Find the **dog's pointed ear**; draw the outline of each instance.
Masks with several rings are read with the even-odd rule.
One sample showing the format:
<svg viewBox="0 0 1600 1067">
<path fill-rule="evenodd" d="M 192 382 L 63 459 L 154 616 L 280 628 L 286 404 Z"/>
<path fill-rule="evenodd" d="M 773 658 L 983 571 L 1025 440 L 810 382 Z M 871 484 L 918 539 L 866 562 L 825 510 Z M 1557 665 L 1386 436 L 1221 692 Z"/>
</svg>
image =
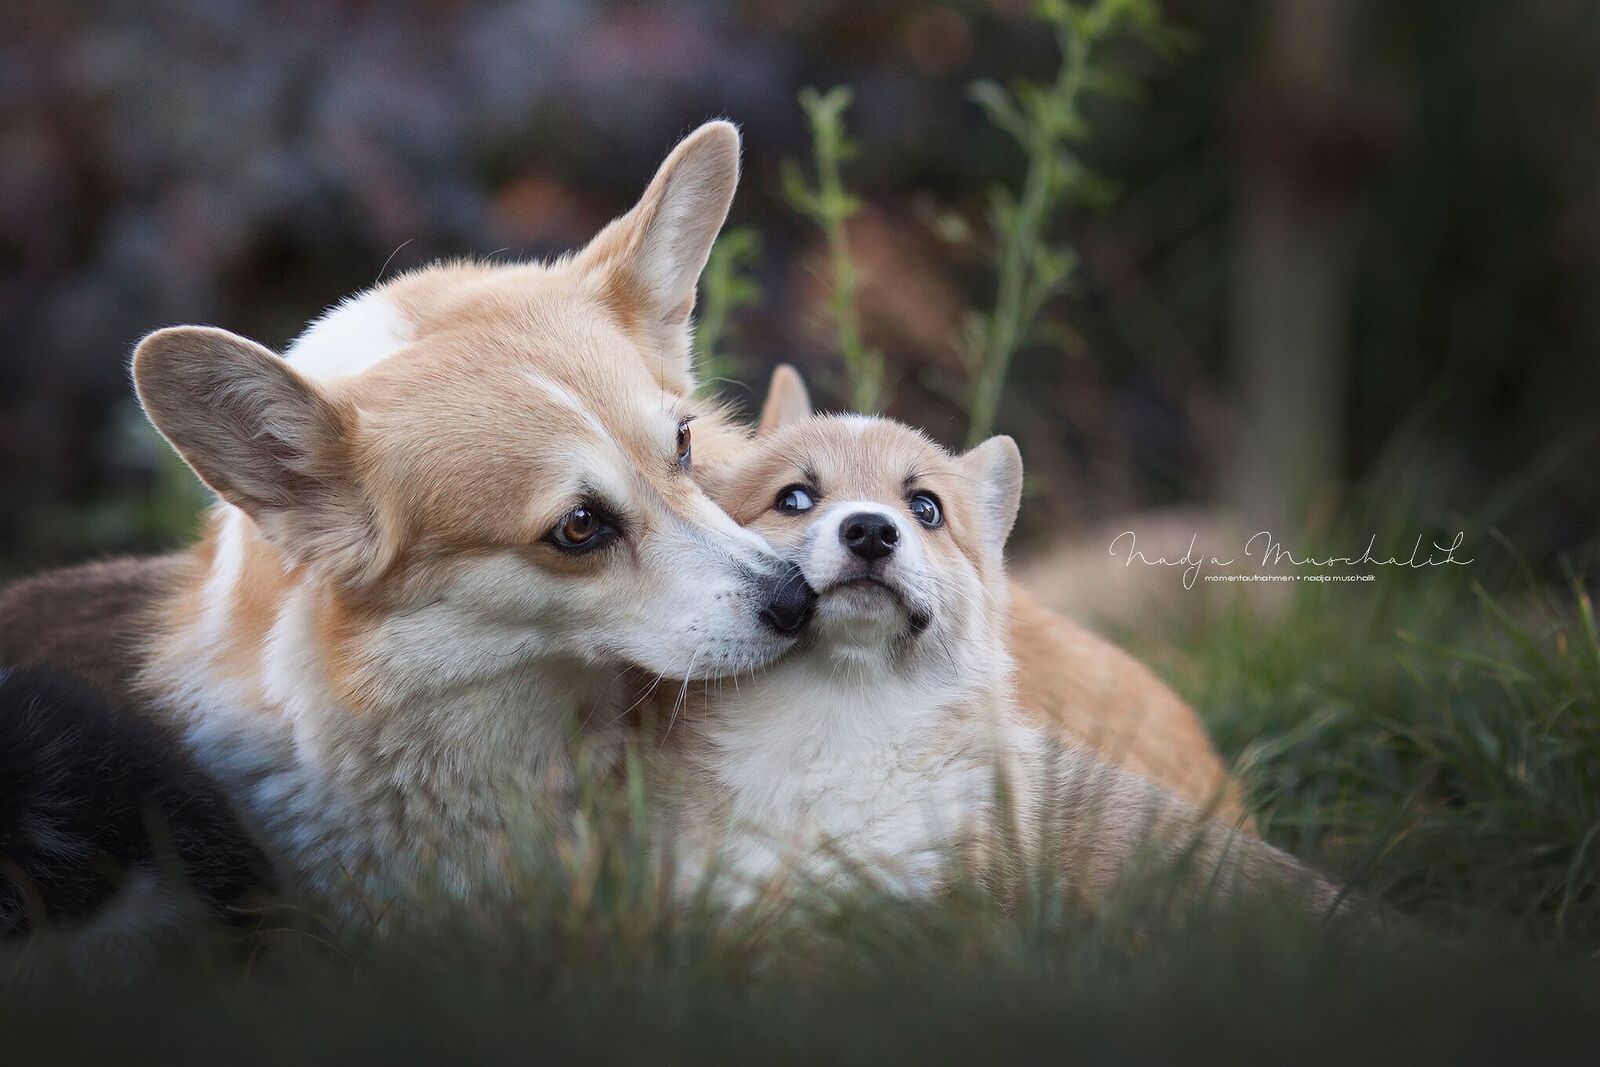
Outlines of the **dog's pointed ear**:
<svg viewBox="0 0 1600 1067">
<path fill-rule="evenodd" d="M 791 365 L 781 364 L 774 370 L 760 415 L 758 426 L 758 433 L 766 434 L 791 424 L 809 419 L 813 412 L 809 395 L 801 375 Z"/>
<path fill-rule="evenodd" d="M 206 484 L 224 500 L 248 514 L 266 536 L 298 562 L 338 568 L 344 577 L 358 579 L 383 557 L 372 513 L 352 476 L 349 449 L 355 411 L 335 401 L 269 349 L 221 329 L 183 325 L 147 335 L 134 352 L 132 371 L 137 394 L 148 418 Z"/>
<path fill-rule="evenodd" d="M 690 358 L 690 320 L 698 281 L 731 206 L 739 175 L 740 136 L 732 122 L 712 121 L 697 128 L 669 154 L 636 206 L 602 230 L 576 258 L 580 269 L 597 279 L 604 300 L 662 357 L 649 361 L 666 385 L 686 394 L 694 387 Z"/>
<path fill-rule="evenodd" d="M 964 474 L 976 489 L 984 510 L 986 525 L 991 534 L 985 541 L 1001 549 L 1011 531 L 1020 507 L 1023 478 L 1023 467 L 1019 449 L 1012 437 L 1002 435 L 992 437 L 964 453 L 958 460 Z"/>
</svg>

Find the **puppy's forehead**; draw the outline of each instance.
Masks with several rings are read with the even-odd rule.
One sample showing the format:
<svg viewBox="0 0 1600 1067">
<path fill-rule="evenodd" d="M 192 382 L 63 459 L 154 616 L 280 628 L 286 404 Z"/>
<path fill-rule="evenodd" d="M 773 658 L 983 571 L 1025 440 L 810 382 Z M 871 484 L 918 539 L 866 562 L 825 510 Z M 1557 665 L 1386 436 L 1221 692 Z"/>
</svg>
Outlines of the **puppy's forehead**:
<svg viewBox="0 0 1600 1067">
<path fill-rule="evenodd" d="M 811 420 L 774 435 L 767 455 L 780 464 L 788 463 L 805 468 L 825 484 L 821 488 L 830 493 L 882 491 L 898 497 L 907 480 L 943 473 L 951 467 L 948 454 L 923 434 L 907 426 L 879 418 L 850 415 Z"/>
</svg>

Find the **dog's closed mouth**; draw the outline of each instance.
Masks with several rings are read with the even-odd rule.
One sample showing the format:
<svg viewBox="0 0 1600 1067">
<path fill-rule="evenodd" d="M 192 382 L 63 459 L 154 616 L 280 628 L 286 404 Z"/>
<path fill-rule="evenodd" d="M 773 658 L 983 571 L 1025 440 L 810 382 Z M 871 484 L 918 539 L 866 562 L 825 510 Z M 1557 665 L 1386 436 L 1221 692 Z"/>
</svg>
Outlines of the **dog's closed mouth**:
<svg viewBox="0 0 1600 1067">
<path fill-rule="evenodd" d="M 869 575 L 858 575 L 838 581 L 819 591 L 819 596 L 825 596 L 841 590 L 874 588 L 882 590 L 904 605 L 904 598 L 898 589 L 882 579 Z"/>
<path fill-rule="evenodd" d="M 908 628 L 912 636 L 920 635 L 931 623 L 931 616 L 911 603 L 900 589 L 878 577 L 870 575 L 856 575 L 833 583 L 818 592 L 819 599 L 837 592 L 853 589 L 866 590 L 875 589 L 887 594 L 907 617 Z"/>
</svg>

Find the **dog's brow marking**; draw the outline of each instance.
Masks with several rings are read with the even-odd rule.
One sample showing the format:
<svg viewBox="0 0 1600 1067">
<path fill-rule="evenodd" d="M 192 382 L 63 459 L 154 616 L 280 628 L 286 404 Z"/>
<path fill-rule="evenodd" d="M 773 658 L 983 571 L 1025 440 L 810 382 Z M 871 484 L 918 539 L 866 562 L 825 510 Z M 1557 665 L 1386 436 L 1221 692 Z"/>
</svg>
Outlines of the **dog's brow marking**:
<svg viewBox="0 0 1600 1067">
<path fill-rule="evenodd" d="M 531 384 L 545 393 L 556 402 L 579 416 L 596 434 L 605 439 L 610 439 L 611 435 L 597 417 L 567 388 L 543 375 L 527 369 L 523 375 Z"/>
<path fill-rule="evenodd" d="M 284 357 L 298 370 L 316 381 L 330 382 L 356 375 L 385 360 L 409 344 L 413 336 L 412 325 L 384 293 L 370 291 L 334 307 L 308 327 L 290 346 Z"/>
</svg>

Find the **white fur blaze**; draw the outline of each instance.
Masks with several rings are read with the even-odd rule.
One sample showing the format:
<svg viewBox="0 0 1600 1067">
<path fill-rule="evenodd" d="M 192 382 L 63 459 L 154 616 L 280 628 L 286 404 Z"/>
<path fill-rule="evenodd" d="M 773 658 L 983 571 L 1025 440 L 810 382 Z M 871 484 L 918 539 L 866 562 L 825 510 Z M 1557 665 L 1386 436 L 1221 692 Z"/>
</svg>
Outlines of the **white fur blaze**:
<svg viewBox="0 0 1600 1067">
<path fill-rule="evenodd" d="M 232 603 L 243 568 L 247 518 L 242 512 L 230 505 L 221 504 L 222 516 L 215 542 L 215 554 L 203 588 L 203 604 L 202 625 L 206 641 L 214 644 L 222 639 L 228 626 Z"/>
<path fill-rule="evenodd" d="M 330 383 L 354 376 L 386 360 L 412 341 L 413 325 L 383 292 L 370 291 L 340 303 L 310 325 L 292 344 L 284 355 L 289 363 L 306 376 L 321 383 Z"/>
</svg>

